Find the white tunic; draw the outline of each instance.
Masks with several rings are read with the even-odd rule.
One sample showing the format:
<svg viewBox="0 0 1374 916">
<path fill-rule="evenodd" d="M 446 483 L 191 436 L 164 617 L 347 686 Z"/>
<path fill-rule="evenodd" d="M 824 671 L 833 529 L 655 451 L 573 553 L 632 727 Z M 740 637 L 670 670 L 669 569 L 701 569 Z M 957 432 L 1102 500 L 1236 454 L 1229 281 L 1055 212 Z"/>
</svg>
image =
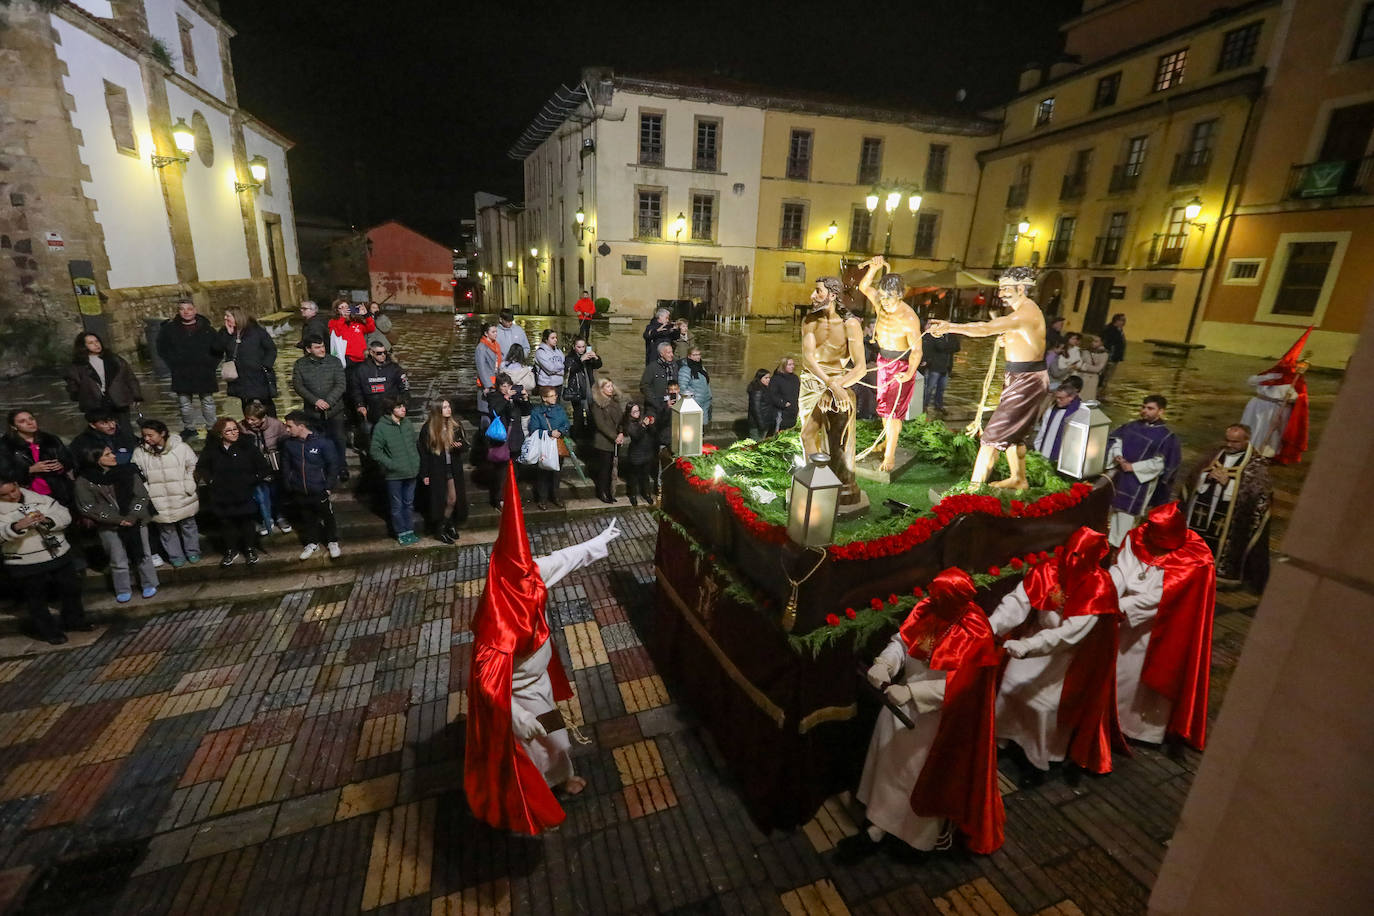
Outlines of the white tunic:
<svg viewBox="0 0 1374 916">
<path fill-rule="evenodd" d="M 512 720 L 519 735 L 521 721 L 529 725 L 529 721 L 556 708 L 548 668 L 554 649 L 551 637 L 531 654 L 514 660 L 512 688 Z M 550 786 L 560 785 L 573 777 L 574 771 L 569 752 L 570 744 L 567 729 L 559 729 L 551 733 L 528 740 L 518 739 L 533 763 L 540 768 Z M 575 570 L 607 556 L 609 539 L 603 535 L 535 560 L 547 589 Z"/>
<path fill-rule="evenodd" d="M 1140 679 L 1151 634 L 1162 596 L 1164 573 L 1162 569 L 1142 563 L 1133 553 L 1131 543 L 1127 539 L 1110 571 L 1118 593 L 1120 609 L 1126 617 L 1119 630 L 1119 651 L 1117 663 L 1117 700 L 1121 729 L 1126 736 L 1147 742 L 1162 743 L 1172 709 L 1171 702 L 1142 683 Z"/>
<path fill-rule="evenodd" d="M 1143 483 L 1148 485 L 1144 505 L 1148 511 L 1153 491 L 1159 477 L 1165 469 L 1166 461 L 1164 455 L 1132 462 L 1132 471 L 1122 473 L 1132 473 Z M 1108 542 L 1113 547 L 1120 546 L 1131 529 L 1135 527 L 1141 518 L 1113 508 L 1109 521 Z M 1121 440 L 1112 439 L 1107 458 L 1107 467 L 1113 467 L 1116 458 L 1121 455 Z"/>
<path fill-rule="evenodd" d="M 1065 620 L 1057 611 L 1033 610 L 1022 584 L 1004 598 L 989 619 L 995 635 L 1002 636 L 1014 629 L 1032 614 L 1035 628 L 1031 635 L 1020 640 L 1029 657 L 1008 659 L 996 700 L 996 731 L 998 739 L 1017 742 L 1032 765 L 1044 771 L 1051 762 L 1064 760 L 1072 732 L 1058 725 L 1058 712 L 1065 676 L 1073 657 L 1076 645 L 1085 638 L 1098 618 L 1090 614 Z"/>
<path fill-rule="evenodd" d="M 1265 373 L 1247 378 L 1247 385 L 1256 389 L 1256 395 L 1247 402 L 1240 422 L 1250 427 L 1252 444 L 1258 453 L 1265 457 L 1272 457 L 1282 448 L 1282 437 L 1292 405 L 1297 397 L 1296 391 L 1292 385 L 1266 385 L 1262 383 L 1280 378 L 1279 373 Z"/>
<path fill-rule="evenodd" d="M 885 707 L 879 714 L 870 743 L 857 794 L 858 800 L 865 805 L 868 821 L 918 850 L 933 850 L 939 836 L 944 818 L 918 816 L 912 810 L 910 797 L 938 731 L 945 689 L 946 672 L 931 669 L 922 661 L 908 655 L 900 637 L 896 635 L 877 658 L 891 670 L 900 670 L 893 682 L 908 685 L 913 698 L 902 708 L 916 727 L 908 729 Z"/>
</svg>

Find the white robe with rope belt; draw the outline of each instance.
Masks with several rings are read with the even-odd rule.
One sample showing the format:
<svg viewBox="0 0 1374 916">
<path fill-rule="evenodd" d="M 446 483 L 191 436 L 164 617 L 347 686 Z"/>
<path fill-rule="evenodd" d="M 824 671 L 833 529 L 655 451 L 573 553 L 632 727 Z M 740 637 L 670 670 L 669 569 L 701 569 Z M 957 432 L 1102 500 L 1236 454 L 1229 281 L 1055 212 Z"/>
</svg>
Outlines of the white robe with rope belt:
<svg viewBox="0 0 1374 916">
<path fill-rule="evenodd" d="M 1172 709 L 1172 703 L 1140 681 L 1150 637 L 1162 597 L 1164 574 L 1162 568 L 1147 565 L 1134 556 L 1130 540 L 1126 540 L 1110 572 L 1118 593 L 1119 606 L 1126 618 L 1119 631 L 1119 652 L 1117 662 L 1117 702 L 1122 734 L 1148 743 L 1162 743 Z"/>
</svg>

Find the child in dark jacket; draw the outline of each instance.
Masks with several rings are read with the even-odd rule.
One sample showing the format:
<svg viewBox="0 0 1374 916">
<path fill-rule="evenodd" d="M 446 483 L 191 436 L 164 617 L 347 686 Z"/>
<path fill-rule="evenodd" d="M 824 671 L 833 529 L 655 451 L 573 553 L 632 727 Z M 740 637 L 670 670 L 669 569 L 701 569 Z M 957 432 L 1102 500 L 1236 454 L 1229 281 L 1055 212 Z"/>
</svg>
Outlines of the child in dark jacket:
<svg viewBox="0 0 1374 916">
<path fill-rule="evenodd" d="M 310 559 L 324 542 L 331 558 L 342 556 L 330 492 L 336 484 L 344 462 L 332 440 L 314 434 L 308 425 L 308 416 L 304 411 L 294 410 L 285 417 L 286 438 L 280 444 L 282 483 L 289 494 L 298 516 L 296 525 L 305 544 L 299 559 Z"/>
<path fill-rule="evenodd" d="M 557 387 L 543 386 L 536 390 L 542 402 L 535 405 L 530 414 L 529 431 L 531 436 L 540 431 L 545 431 L 556 441 L 570 435 L 571 425 L 566 411 L 558 401 L 559 393 Z M 536 469 L 535 500 L 538 509 L 545 509 L 548 502 L 561 509 L 565 505 L 559 496 L 559 471 L 540 466 Z"/>
<path fill-rule="evenodd" d="M 622 461 L 627 484 L 627 492 L 632 506 L 638 505 L 639 498 L 652 505 L 657 495 L 657 490 L 654 486 L 653 466 L 659 448 L 655 416 L 636 401 L 627 405 L 622 423 L 622 431 L 627 441 Z"/>
</svg>

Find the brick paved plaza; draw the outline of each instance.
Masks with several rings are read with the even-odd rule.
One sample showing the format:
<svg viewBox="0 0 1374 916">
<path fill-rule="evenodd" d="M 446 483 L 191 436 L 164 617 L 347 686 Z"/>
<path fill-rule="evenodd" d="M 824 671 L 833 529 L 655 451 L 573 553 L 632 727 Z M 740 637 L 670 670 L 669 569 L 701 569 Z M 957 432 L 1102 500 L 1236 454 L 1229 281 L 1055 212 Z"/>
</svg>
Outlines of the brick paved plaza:
<svg viewBox="0 0 1374 916">
<path fill-rule="evenodd" d="M 550 619 L 577 694 L 564 711 L 592 741 L 574 751 L 589 790 L 565 802 L 569 817 L 562 829 L 537 841 L 497 834 L 470 819 L 461 789 L 462 736 L 471 621 L 483 583 L 489 547 L 473 545 L 360 567 L 344 585 L 206 606 L 113 625 L 82 639 L 78 647 L 0 662 L 0 884 L 25 913 L 412 913 L 784 912 L 1064 914 L 1141 912 L 1196 766 L 1196 754 L 1178 762 L 1143 747 L 1108 777 L 1018 791 L 1006 778 L 1007 842 L 994 856 L 947 855 L 913 867 L 878 857 L 852 869 L 835 865 L 831 847 L 854 828 L 844 796 L 833 799 L 803 831 L 763 835 L 752 825 L 703 733 L 656 674 L 640 640 L 651 621 L 655 522 L 642 510 L 625 515 L 608 563 L 575 574 L 551 591 Z M 1216 710 L 1246 633 L 1253 596 L 1225 596 L 1217 617 L 1212 703 Z M 536 554 L 590 537 L 601 521 L 531 528 Z"/>
</svg>

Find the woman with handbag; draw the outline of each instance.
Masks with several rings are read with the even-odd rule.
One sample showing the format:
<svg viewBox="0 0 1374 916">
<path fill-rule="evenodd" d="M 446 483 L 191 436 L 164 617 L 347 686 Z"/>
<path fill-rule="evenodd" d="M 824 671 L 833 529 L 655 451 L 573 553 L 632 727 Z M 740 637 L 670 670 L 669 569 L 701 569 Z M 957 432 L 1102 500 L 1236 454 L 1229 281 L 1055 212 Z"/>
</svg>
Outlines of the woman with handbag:
<svg viewBox="0 0 1374 916">
<path fill-rule="evenodd" d="M 593 397 L 597 385 L 595 371 L 603 366 L 603 362 L 583 337 L 577 337 L 565 358 L 566 374 L 564 397 L 572 406 L 572 416 L 574 436 L 582 436 L 595 427 L 589 421 L 589 402 Z"/>
<path fill-rule="evenodd" d="M 551 386 L 542 386 L 536 390 L 540 400 L 531 411 L 529 425 L 530 436 L 545 435 L 555 441 L 557 449 L 558 467 L 550 468 L 542 461 L 536 468 L 534 495 L 537 508 L 543 510 L 548 508 L 547 504 L 552 503 L 555 507 L 563 508 L 564 504 L 559 495 L 561 459 L 568 456 L 569 452 L 563 438 L 569 434 L 571 425 L 565 410 L 558 400 L 559 390 Z"/>
<path fill-rule="evenodd" d="M 155 513 L 141 471 L 131 462 L 120 464 L 109 447 L 84 449 L 77 457 L 80 467 L 75 486 L 75 496 L 78 512 L 96 525 L 98 536 L 107 555 L 117 603 L 125 603 L 132 599 L 131 567 L 136 567 L 144 599 L 156 595 L 159 583 L 148 535 L 148 523 Z"/>
<path fill-rule="evenodd" d="M 450 399 L 440 399 L 430 405 L 427 420 L 420 430 L 417 443 L 420 456 L 420 478 L 427 491 L 424 504 L 428 533 L 442 543 L 453 544 L 458 536 L 457 528 L 467 520 L 468 510 L 462 455 L 468 448 L 461 421 L 454 415 Z"/>
<path fill-rule="evenodd" d="M 269 416 L 276 417 L 276 408 L 273 400 L 277 392 L 277 384 L 274 366 L 277 354 L 276 344 L 265 330 L 240 306 L 231 306 L 225 310 L 218 345 L 225 355 L 221 368 L 221 376 L 227 383 L 226 391 L 229 396 L 238 397 L 244 411 L 254 399 L 262 402 Z"/>
<path fill-rule="evenodd" d="M 242 552 L 251 567 L 258 561 L 258 537 L 255 522 L 260 512 L 254 498 L 257 485 L 270 478 L 271 470 L 267 460 L 257 448 L 242 437 L 239 425 L 235 420 L 221 417 L 214 424 L 210 440 L 199 456 L 197 474 L 206 486 L 206 500 L 212 513 L 220 520 L 224 550 L 220 565 L 226 567 L 231 566 Z"/>
<path fill-rule="evenodd" d="M 595 430 L 594 446 L 597 457 L 595 476 L 597 497 L 604 503 L 615 504 L 613 477 L 613 466 L 617 449 L 626 441 L 620 427 L 626 409 L 613 382 L 604 378 L 592 392 L 592 402 L 590 408 L 590 418 Z"/>
<path fill-rule="evenodd" d="M 514 455 L 519 455 L 524 439 L 521 423 L 521 413 L 514 385 L 508 375 L 499 373 L 493 388 L 485 394 L 491 421 L 485 433 L 486 445 L 484 460 L 489 476 L 489 496 L 491 507 L 500 509 L 502 505 L 501 488 L 506 476 L 505 466 Z"/>
<path fill-rule="evenodd" d="M 285 425 L 282 421 L 268 414 L 267 407 L 259 400 L 253 399 L 245 406 L 243 419 L 239 422 L 241 437 L 251 443 L 262 453 L 271 469 L 271 479 L 259 483 L 253 493 L 260 512 L 259 537 L 269 536 L 274 523 L 282 533 L 290 533 L 293 529 L 285 517 L 285 506 L 281 489 L 281 470 L 280 449 L 288 435 Z"/>
</svg>

